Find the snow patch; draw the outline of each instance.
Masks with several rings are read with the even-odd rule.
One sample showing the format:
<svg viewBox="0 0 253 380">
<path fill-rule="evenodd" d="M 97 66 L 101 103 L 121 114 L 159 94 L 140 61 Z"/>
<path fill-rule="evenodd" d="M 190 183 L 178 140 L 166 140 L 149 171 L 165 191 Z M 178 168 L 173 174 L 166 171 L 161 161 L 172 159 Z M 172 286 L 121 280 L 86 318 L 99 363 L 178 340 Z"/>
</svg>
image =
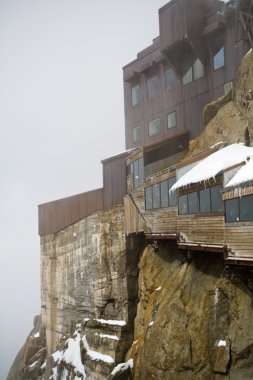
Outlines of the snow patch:
<svg viewBox="0 0 253 380">
<path fill-rule="evenodd" d="M 40 333 L 38 332 L 34 334 L 33 337 L 34 338 L 38 338 L 40 335 Z"/>
<path fill-rule="evenodd" d="M 62 357 L 62 358 L 66 363 L 70 364 L 85 377 L 86 377 L 85 372 L 84 365 L 82 364 L 80 352 L 80 344 L 81 338 L 79 333 L 76 334 L 78 335 L 74 338 L 69 338 L 67 341 L 68 347 L 65 351 Z"/>
<path fill-rule="evenodd" d="M 121 370 L 127 370 L 128 368 L 132 369 L 133 367 L 133 359 L 128 360 L 127 362 L 118 364 L 111 373 L 111 375 L 115 375 L 116 374 Z"/>
<path fill-rule="evenodd" d="M 55 352 L 52 354 L 52 355 L 54 362 L 58 364 L 58 362 L 62 360 L 63 355 L 63 351 L 59 351 L 59 350 Z"/>
<path fill-rule="evenodd" d="M 118 336 L 114 335 L 105 334 L 101 334 L 95 333 L 96 336 L 100 336 L 101 338 L 105 338 L 113 340 L 119 340 Z"/>
<path fill-rule="evenodd" d="M 232 144 L 213 153 L 204 159 L 195 166 L 180 178 L 178 180 L 172 187 L 169 191 L 174 191 L 179 188 L 187 186 L 191 184 L 197 183 L 211 179 L 224 170 L 235 165 L 243 162 L 247 162 L 249 158 L 253 158 L 253 147 L 247 147 L 242 144 Z"/>
<path fill-rule="evenodd" d="M 220 340 L 218 343 L 218 347 L 226 347 L 227 344 L 225 340 Z"/>
<path fill-rule="evenodd" d="M 108 355 L 99 353 L 99 352 L 91 350 L 89 347 L 86 337 L 85 335 L 82 339 L 84 347 L 86 350 L 89 357 L 93 360 L 99 361 L 99 360 L 109 364 L 114 363 L 114 361 L 112 357 Z"/>
<path fill-rule="evenodd" d="M 161 290 L 161 286 L 155 289 L 156 291 L 160 291 Z"/>
<path fill-rule="evenodd" d="M 110 320 L 98 319 L 94 319 L 98 322 L 102 324 L 105 324 L 119 326 L 125 326 L 126 324 L 126 322 L 122 320 Z"/>
<path fill-rule="evenodd" d="M 148 326 L 151 327 L 152 326 L 154 322 L 152 321 L 151 321 Z"/>
<path fill-rule="evenodd" d="M 38 362 L 38 360 L 36 361 L 30 365 L 29 364 L 29 368 L 33 368 Z"/>
</svg>

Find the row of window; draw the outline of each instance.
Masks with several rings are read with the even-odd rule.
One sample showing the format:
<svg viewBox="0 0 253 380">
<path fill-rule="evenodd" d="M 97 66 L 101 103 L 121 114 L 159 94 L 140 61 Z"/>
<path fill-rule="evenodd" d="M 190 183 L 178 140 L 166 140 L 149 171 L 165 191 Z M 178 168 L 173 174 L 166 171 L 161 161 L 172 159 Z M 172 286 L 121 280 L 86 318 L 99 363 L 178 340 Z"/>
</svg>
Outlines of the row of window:
<svg viewBox="0 0 253 380">
<path fill-rule="evenodd" d="M 161 127 L 160 118 L 158 118 L 150 121 L 149 120 L 148 127 L 148 132 L 149 136 L 153 136 L 159 133 Z M 176 112 L 170 112 L 167 116 L 167 128 L 169 129 L 175 127 L 176 127 Z M 133 129 L 133 141 L 136 142 L 140 141 L 142 136 L 142 126 L 138 126 L 134 128 Z"/>
<path fill-rule="evenodd" d="M 247 195 L 249 196 L 244 196 L 240 198 L 236 198 L 228 200 L 225 201 L 226 220 L 227 222 L 248 221 L 252 221 L 253 219 L 253 195 Z"/>
<path fill-rule="evenodd" d="M 193 81 L 202 78 L 205 74 L 204 67 L 200 59 L 196 59 L 192 66 L 189 67 L 189 68 L 182 78 L 183 85 L 187 85 Z M 155 74 L 147 79 L 147 95 L 149 99 L 158 97 L 159 93 L 159 75 Z M 165 69 L 165 86 L 166 90 L 172 89 L 176 84 L 176 74 L 172 68 Z M 224 66 L 225 62 L 224 53 L 224 47 L 222 47 L 213 55 L 213 69 L 216 70 Z M 140 99 L 141 95 L 140 90 L 140 86 L 141 85 L 137 84 L 132 87 L 132 106 L 136 106 L 140 104 Z"/>
<path fill-rule="evenodd" d="M 156 209 L 169 207 L 174 206 L 176 206 L 177 203 L 176 192 L 171 192 L 169 191 L 176 181 L 176 177 L 173 177 L 154 185 L 145 188 L 145 205 L 147 210 L 150 209 Z"/>
<path fill-rule="evenodd" d="M 223 212 L 222 189 L 222 185 L 216 185 L 211 187 L 203 189 L 183 195 L 178 197 L 178 209 L 179 215 L 192 214 L 202 213 L 206 213 Z"/>
</svg>

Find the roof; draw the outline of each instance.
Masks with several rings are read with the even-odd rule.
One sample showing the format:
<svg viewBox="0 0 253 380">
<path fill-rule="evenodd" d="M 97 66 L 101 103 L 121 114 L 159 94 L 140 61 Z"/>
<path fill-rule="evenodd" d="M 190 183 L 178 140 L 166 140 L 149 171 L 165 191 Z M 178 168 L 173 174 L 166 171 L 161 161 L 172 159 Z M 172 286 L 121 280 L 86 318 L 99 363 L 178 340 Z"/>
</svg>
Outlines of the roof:
<svg viewBox="0 0 253 380">
<path fill-rule="evenodd" d="M 224 188 L 233 187 L 239 186 L 253 180 L 253 159 L 248 160 L 245 165 L 243 165 L 228 183 Z"/>
<path fill-rule="evenodd" d="M 184 175 L 175 183 L 171 189 L 171 191 L 175 191 L 176 189 L 208 180 L 214 177 L 226 169 L 231 167 L 239 163 L 245 162 L 246 163 L 249 159 L 253 160 L 253 147 L 247 147 L 242 144 L 232 144 L 215 152 L 204 159 L 190 170 Z M 247 178 L 251 175 L 250 173 L 242 175 L 242 178 Z"/>
</svg>

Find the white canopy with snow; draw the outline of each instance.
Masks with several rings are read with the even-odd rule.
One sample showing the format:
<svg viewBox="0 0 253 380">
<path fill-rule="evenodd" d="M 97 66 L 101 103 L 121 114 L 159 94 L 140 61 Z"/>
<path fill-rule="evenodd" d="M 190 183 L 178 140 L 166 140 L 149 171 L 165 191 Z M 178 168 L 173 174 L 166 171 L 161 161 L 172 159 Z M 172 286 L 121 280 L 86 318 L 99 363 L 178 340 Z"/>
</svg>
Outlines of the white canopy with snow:
<svg viewBox="0 0 253 380">
<path fill-rule="evenodd" d="M 237 164 L 244 162 L 253 161 L 253 147 L 247 147 L 242 144 L 233 144 L 228 146 L 217 151 L 204 159 L 198 164 L 190 170 L 177 181 L 172 187 L 170 191 L 174 191 L 179 188 L 187 186 L 191 184 L 197 183 L 208 180 L 213 178 L 224 170 Z M 246 165 L 245 174 L 243 171 L 242 177 L 237 180 L 244 182 L 243 178 L 247 180 L 251 176 L 252 178 L 252 163 L 251 166 Z M 249 169 L 250 173 L 247 173 Z"/>
<path fill-rule="evenodd" d="M 253 181 L 253 159 L 250 159 L 246 164 L 242 166 L 229 182 L 227 184 L 224 188 L 233 187 L 239 186 L 247 182 L 252 181 Z"/>
</svg>

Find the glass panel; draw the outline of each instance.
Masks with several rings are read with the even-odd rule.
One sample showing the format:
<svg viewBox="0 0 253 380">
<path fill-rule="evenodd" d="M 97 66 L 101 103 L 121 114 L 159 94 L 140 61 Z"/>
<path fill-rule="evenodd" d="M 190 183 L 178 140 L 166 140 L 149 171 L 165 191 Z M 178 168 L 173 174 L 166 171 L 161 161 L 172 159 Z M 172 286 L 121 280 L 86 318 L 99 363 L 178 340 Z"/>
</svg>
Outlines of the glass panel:
<svg viewBox="0 0 253 380">
<path fill-rule="evenodd" d="M 199 191 L 200 203 L 200 212 L 203 213 L 210 213 L 211 211 L 211 205 L 210 192 L 210 188 L 208 188 Z"/>
<path fill-rule="evenodd" d="M 173 192 L 169 192 L 169 206 L 175 206 L 177 203 L 176 191 L 171 191 Z M 168 180 L 168 183 L 169 191 L 172 186 L 173 186 L 176 181 L 176 177 L 173 177 Z"/>
<path fill-rule="evenodd" d="M 187 214 L 188 212 L 187 195 L 183 195 L 178 198 L 178 205 L 179 213 L 180 215 Z"/>
<path fill-rule="evenodd" d="M 153 208 L 152 199 L 152 186 L 145 188 L 145 205 L 146 209 L 151 209 Z"/>
<path fill-rule="evenodd" d="M 217 185 L 210 188 L 211 190 L 211 211 L 214 212 L 223 212 L 223 208 L 222 191 L 222 185 Z"/>
<path fill-rule="evenodd" d="M 176 125 L 176 113 L 174 112 L 172 112 L 168 114 L 167 119 L 167 127 L 170 128 L 175 127 Z"/>
<path fill-rule="evenodd" d="M 193 71 L 194 79 L 198 79 L 204 76 L 204 67 L 202 63 L 198 58 L 194 63 L 193 66 Z"/>
<path fill-rule="evenodd" d="M 135 106 L 139 104 L 140 102 L 140 85 L 135 85 L 137 86 L 132 87 L 132 106 Z"/>
<path fill-rule="evenodd" d="M 140 141 L 141 139 L 142 131 L 142 127 L 140 126 L 133 128 L 133 141 L 136 142 Z"/>
<path fill-rule="evenodd" d="M 160 130 L 160 119 L 156 119 L 149 122 L 149 136 L 152 136 L 157 134 Z"/>
<path fill-rule="evenodd" d="M 157 184 L 152 186 L 153 190 L 153 207 L 154 209 L 159 208 L 161 207 L 161 203 L 160 190 L 160 184 Z"/>
<path fill-rule="evenodd" d="M 141 188 L 144 184 L 144 161 L 142 156 L 138 161 L 139 163 L 139 185 Z"/>
<path fill-rule="evenodd" d="M 165 71 L 165 85 L 167 90 L 168 90 L 174 87 L 176 83 L 176 76 L 172 68 L 170 68 Z"/>
<path fill-rule="evenodd" d="M 135 162 L 134 160 L 133 166 L 133 170 L 134 170 L 133 174 L 134 178 L 134 187 L 135 189 L 140 187 L 139 176 L 139 167 L 138 160 L 136 160 Z"/>
<path fill-rule="evenodd" d="M 188 208 L 189 214 L 194 214 L 199 212 L 198 195 L 198 193 L 197 192 L 193 192 L 188 194 Z"/>
<path fill-rule="evenodd" d="M 158 75 L 155 75 L 147 80 L 148 98 L 154 98 L 158 96 L 159 92 L 159 79 Z"/>
<path fill-rule="evenodd" d="M 192 82 L 193 78 L 192 72 L 192 68 L 191 66 L 183 77 L 183 85 L 185 85 L 191 82 Z"/>
<path fill-rule="evenodd" d="M 240 220 L 243 221 L 248 221 L 253 220 L 253 195 L 248 195 L 250 196 L 245 196 L 239 199 L 240 211 Z"/>
<path fill-rule="evenodd" d="M 168 207 L 169 203 L 168 185 L 168 181 L 166 180 L 167 181 L 162 181 L 161 184 L 161 207 Z"/>
<path fill-rule="evenodd" d="M 225 62 L 224 55 L 224 47 L 222 47 L 213 57 L 213 64 L 214 70 L 216 70 L 224 66 Z"/>
<path fill-rule="evenodd" d="M 227 222 L 234 222 L 239 221 L 239 205 L 238 198 L 234 198 L 236 199 L 233 199 L 225 201 L 226 223 Z"/>
</svg>

